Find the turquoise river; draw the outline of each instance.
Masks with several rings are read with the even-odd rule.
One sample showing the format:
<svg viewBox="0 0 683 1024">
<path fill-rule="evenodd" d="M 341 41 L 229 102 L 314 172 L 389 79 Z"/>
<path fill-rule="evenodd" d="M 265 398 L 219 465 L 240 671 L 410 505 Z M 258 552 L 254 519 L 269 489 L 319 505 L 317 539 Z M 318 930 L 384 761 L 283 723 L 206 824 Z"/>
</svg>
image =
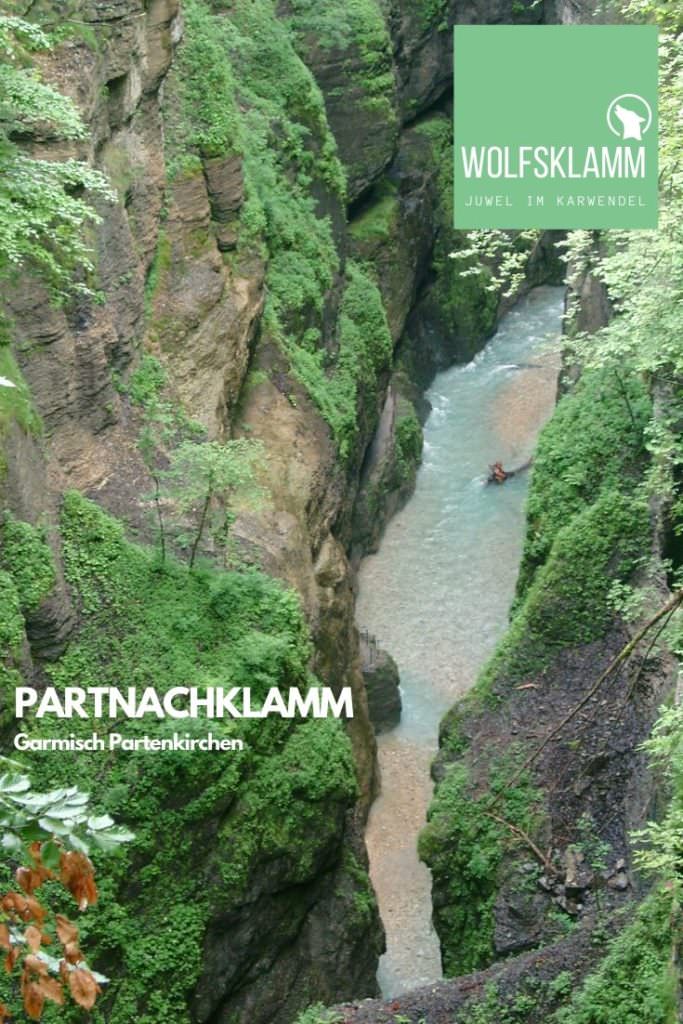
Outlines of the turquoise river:
<svg viewBox="0 0 683 1024">
<path fill-rule="evenodd" d="M 380 964 L 379 980 L 385 997 L 441 978 L 438 940 L 431 925 L 430 872 L 417 860 L 416 843 L 431 795 L 429 768 L 436 749 L 439 720 L 448 707 L 471 687 L 506 626 L 523 542 L 525 498 L 529 475 L 526 471 L 499 486 L 486 486 L 487 466 L 499 459 L 507 469 L 522 465 L 531 457 L 538 434 L 555 402 L 564 289 L 544 286 L 534 290 L 505 315 L 493 340 L 467 365 L 458 365 L 438 375 L 426 396 L 433 407 L 425 426 L 424 453 L 414 495 L 389 524 L 377 554 L 365 558 L 359 572 L 356 620 L 360 629 L 367 629 L 394 656 L 400 669 L 403 712 L 400 726 L 378 738 L 382 790 L 372 809 L 367 831 L 371 873 L 387 935 L 387 951 Z"/>
</svg>

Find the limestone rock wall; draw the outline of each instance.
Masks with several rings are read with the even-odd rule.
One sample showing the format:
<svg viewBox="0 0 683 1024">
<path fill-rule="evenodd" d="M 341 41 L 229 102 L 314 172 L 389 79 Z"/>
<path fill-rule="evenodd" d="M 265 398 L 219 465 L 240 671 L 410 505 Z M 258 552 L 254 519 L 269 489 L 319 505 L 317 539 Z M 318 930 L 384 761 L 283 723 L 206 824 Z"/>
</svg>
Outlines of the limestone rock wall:
<svg viewBox="0 0 683 1024">
<path fill-rule="evenodd" d="M 56 518 L 62 495 L 71 487 L 84 492 L 146 538 L 142 500 L 150 482 L 138 450 L 139 420 L 125 385 L 144 352 L 153 353 L 168 371 L 171 393 L 214 439 L 245 435 L 261 439 L 267 449 L 269 502 L 261 511 L 242 514 L 235 529 L 244 557 L 298 589 L 316 643 L 312 667 L 328 685 L 353 687 L 356 714 L 349 724 L 360 792 L 354 806 L 340 815 L 332 847 L 320 851 L 316 879 L 300 889 L 279 864 L 258 904 L 218 907 L 204 938 L 200 981 L 188 1000 L 197 1021 L 287 1024 L 298 1008 L 314 1000 L 373 994 L 382 934 L 373 900 L 365 889 L 363 824 L 375 787 L 375 753 L 353 613 L 352 546 L 358 555 L 376 544 L 384 517 L 409 493 L 420 451 L 413 361 L 404 354 L 421 346 L 421 332 L 405 330 L 439 275 L 433 263 L 437 241 L 447 250 L 450 228 L 442 158 L 448 147 L 447 95 L 451 76 L 450 29 L 455 21 L 541 21 L 544 9 L 507 0 L 382 5 L 375 0 L 317 5 L 304 0 L 233 7 L 218 0 L 76 0 L 67 11 L 47 0 L 30 13 L 51 26 L 68 15 L 76 29 L 40 62 L 44 77 L 74 98 L 88 127 L 88 138 L 67 148 L 39 138 L 30 143 L 36 154 L 83 157 L 108 174 L 117 199 L 100 207 L 101 223 L 93 237 L 102 304 L 84 300 L 56 310 L 38 282 L 27 276 L 6 298 L 13 321 L 13 348 L 43 427 L 32 434 L 13 423 L 4 433 L 0 499 L 17 517 L 47 524 L 58 567 L 54 592 L 30 621 L 24 670 L 40 682 L 46 665 L 64 650 L 76 622 L 71 596 L 63 581 Z M 211 15 L 220 17 L 235 66 L 236 123 L 253 117 L 252 83 L 240 78 L 245 40 L 263 48 L 262 65 L 277 57 L 308 92 L 286 95 L 275 71 L 273 107 L 287 112 L 287 139 L 278 138 L 277 117 L 265 118 L 281 150 L 267 170 L 236 132 L 219 147 L 196 146 L 185 164 L 171 146 L 177 135 L 179 56 L 191 24 Z M 369 268 L 384 305 L 393 352 L 381 363 L 372 389 L 357 370 L 356 433 L 348 457 L 341 458 L 330 420 L 282 337 L 307 344 L 331 376 L 341 363 L 344 289 L 350 260 Z M 271 303 L 284 278 L 295 291 L 303 279 L 295 261 L 311 233 L 299 230 L 297 216 L 318 231 L 309 265 L 330 268 L 294 313 Z M 456 358 L 480 345 L 494 322 L 477 316 L 445 358 Z M 271 203 L 254 210 L 254 181 L 272 169 Z M 348 178 L 344 202 L 335 168 L 334 143 Z M 253 19 L 231 51 L 230 34 L 240 17 Z M 283 928 L 267 934 L 276 903 Z M 313 163 L 307 180 L 296 169 Z"/>
</svg>

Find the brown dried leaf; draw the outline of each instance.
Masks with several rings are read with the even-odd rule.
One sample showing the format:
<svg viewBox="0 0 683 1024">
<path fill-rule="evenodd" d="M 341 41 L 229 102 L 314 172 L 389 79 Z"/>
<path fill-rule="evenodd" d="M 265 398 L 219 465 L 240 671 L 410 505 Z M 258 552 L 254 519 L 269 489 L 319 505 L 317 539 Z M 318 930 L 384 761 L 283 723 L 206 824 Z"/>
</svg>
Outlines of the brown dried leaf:
<svg viewBox="0 0 683 1024">
<path fill-rule="evenodd" d="M 22 978 L 22 995 L 24 1007 L 27 1014 L 32 1020 L 40 1020 L 44 1004 L 45 999 L 40 989 L 39 984 L 34 981 L 25 981 Z"/>
<path fill-rule="evenodd" d="M 15 875 L 15 879 L 17 883 L 25 892 L 30 894 L 31 890 L 30 885 L 31 870 L 25 867 L 20 867 L 16 869 Z"/>
<path fill-rule="evenodd" d="M 60 1005 L 64 1004 L 64 993 L 62 987 L 57 979 L 48 976 L 41 979 L 36 983 L 44 997 Z"/>
<path fill-rule="evenodd" d="M 55 916 L 57 936 L 64 947 L 65 946 L 78 941 L 79 935 L 78 927 L 74 924 L 65 916 L 57 913 Z"/>
<path fill-rule="evenodd" d="M 94 869 L 92 863 L 84 854 L 74 851 L 69 851 L 62 854 L 60 865 L 60 879 L 65 886 L 72 894 L 79 905 L 79 909 L 83 910 L 97 901 L 97 891 L 94 880 Z"/>
<path fill-rule="evenodd" d="M 4 962 L 5 969 L 8 974 L 12 972 L 20 955 L 20 951 L 18 947 L 14 946 L 8 953 Z"/>
<path fill-rule="evenodd" d="M 68 981 L 71 994 L 74 1000 L 78 1005 L 87 1010 L 92 1009 L 96 1000 L 97 995 L 101 990 L 90 971 L 83 969 L 75 969 L 69 973 L 69 977 Z"/>
<path fill-rule="evenodd" d="M 38 952 L 40 948 L 42 938 L 40 930 L 34 925 L 30 925 L 25 929 L 24 936 L 25 940 L 30 950 L 34 953 Z"/>
<path fill-rule="evenodd" d="M 45 869 L 19 867 L 14 874 L 18 885 L 29 895 L 33 894 L 41 885 L 48 875 Z"/>
<path fill-rule="evenodd" d="M 64 948 L 64 959 L 71 964 L 76 964 L 83 960 L 83 955 L 77 943 L 68 943 Z"/>
<path fill-rule="evenodd" d="M 47 915 L 47 911 L 37 899 L 32 896 L 28 896 L 26 900 L 26 909 L 22 915 L 25 920 L 34 919 L 39 926 L 42 925 Z"/>
<path fill-rule="evenodd" d="M 4 895 L 0 903 L 0 907 L 7 913 L 15 913 L 23 916 L 28 906 L 28 902 L 25 896 L 17 892 L 9 892 Z"/>
<path fill-rule="evenodd" d="M 45 977 L 48 973 L 48 968 L 46 963 L 38 957 L 32 954 L 27 954 L 24 960 L 24 973 L 31 972 Z"/>
</svg>

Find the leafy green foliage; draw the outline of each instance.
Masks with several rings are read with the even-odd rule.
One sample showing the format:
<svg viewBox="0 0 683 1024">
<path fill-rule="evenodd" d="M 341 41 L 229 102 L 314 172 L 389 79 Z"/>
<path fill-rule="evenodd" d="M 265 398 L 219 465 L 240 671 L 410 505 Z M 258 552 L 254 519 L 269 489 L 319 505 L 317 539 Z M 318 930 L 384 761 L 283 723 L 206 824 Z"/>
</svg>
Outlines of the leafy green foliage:
<svg viewBox="0 0 683 1024">
<path fill-rule="evenodd" d="M 55 583 L 55 570 L 52 554 L 43 533 L 28 523 L 16 520 L 10 513 L 6 512 L 0 530 L 0 564 L 12 577 L 18 593 L 22 612 L 33 611 L 49 593 Z"/>
<path fill-rule="evenodd" d="M 38 27 L 15 17 L 0 14 L 0 280 L 9 278 L 25 266 L 37 270 L 49 286 L 55 299 L 63 299 L 75 291 L 90 294 L 90 289 L 82 279 L 94 270 L 90 250 L 84 238 L 84 229 L 100 221 L 91 203 L 79 194 L 84 190 L 94 197 L 113 198 L 102 175 L 75 159 L 50 161 L 31 158 L 21 150 L 16 139 L 39 132 L 61 140 L 83 138 L 85 130 L 71 101 L 41 81 L 30 63 L 31 54 L 49 47 L 49 39 Z"/>
<path fill-rule="evenodd" d="M 32 787 L 31 779 L 20 770 L 21 766 L 5 757 L 0 757 L 0 827 L 2 848 L 15 854 L 20 853 L 26 843 L 39 842 L 42 862 L 48 870 L 58 868 L 61 847 L 89 855 L 91 845 L 108 852 L 135 838 L 129 830 L 116 825 L 109 815 L 92 815 L 90 807 L 90 795 L 74 786 L 38 793 Z"/>
<path fill-rule="evenodd" d="M 420 123 L 416 129 L 425 139 L 431 153 L 431 165 L 437 168 L 438 210 L 439 230 L 437 234 L 432 260 L 435 277 L 433 296 L 446 331 L 466 339 L 472 354 L 480 347 L 482 340 L 491 334 L 495 326 L 500 288 L 493 280 L 490 268 L 468 242 L 464 234 L 453 230 L 453 155 L 451 118 L 437 116 Z M 453 258 L 454 251 L 458 259 Z"/>
<path fill-rule="evenodd" d="M 490 962 L 493 950 L 493 904 L 497 888 L 497 872 L 511 834 L 500 822 L 489 816 L 491 797 L 499 797 L 496 813 L 513 825 L 531 834 L 536 824 L 538 794 L 524 776 L 512 787 L 507 786 L 509 767 L 499 759 L 491 768 L 488 793 L 475 797 L 468 768 L 463 763 L 450 767 L 437 788 L 428 813 L 428 823 L 420 835 L 418 848 L 420 857 L 431 869 L 439 885 L 445 885 L 445 894 L 435 911 L 441 943 L 443 966 L 448 977 L 474 970 Z"/>
<path fill-rule="evenodd" d="M 632 498 L 608 489 L 594 503 L 575 515 L 557 532 L 553 546 L 545 564 L 539 568 L 522 601 L 517 608 L 509 629 L 477 682 L 474 693 L 478 697 L 488 694 L 495 680 L 518 680 L 538 671 L 560 650 L 570 645 L 586 644 L 602 636 L 614 617 L 608 600 L 613 580 L 627 580 L 648 548 L 649 524 L 647 504 L 642 498 Z"/>
<path fill-rule="evenodd" d="M 351 236 L 356 242 L 378 238 L 389 239 L 396 228 L 400 214 L 400 207 L 396 187 L 388 179 L 384 179 L 372 189 L 371 198 L 358 216 L 353 219 L 349 226 Z"/>
<path fill-rule="evenodd" d="M 585 372 L 575 386 L 561 398 L 550 421 L 541 433 L 534 459 L 534 465 L 527 505 L 527 530 L 517 593 L 523 595 L 537 568 L 548 556 L 559 530 L 577 513 L 596 500 L 601 493 L 611 490 L 634 491 L 641 481 L 645 460 L 645 432 L 651 413 L 651 404 L 644 382 L 629 371 L 624 378 L 611 370 Z"/>
<path fill-rule="evenodd" d="M 98 871 L 100 899 L 82 926 L 93 959 L 112 979 L 107 992 L 107 1024 L 188 1022 L 187 994 L 200 976 L 207 925 L 217 907 L 229 914 L 255 885 L 305 885 L 314 877 L 332 844 L 340 843 L 346 811 L 357 793 L 350 742 L 337 720 L 289 720 L 274 716 L 268 719 L 211 722 L 213 735 L 243 738 L 245 750 L 232 754 L 126 752 L 115 758 L 103 752 L 78 752 L 79 787 L 92 793 L 93 816 L 109 815 L 135 832 L 136 840 Z M 160 694 L 176 684 L 250 686 L 255 703 L 272 687 L 316 685 L 309 673 L 310 641 L 297 596 L 260 572 L 194 571 L 169 558 L 162 573 L 154 551 L 127 543 L 121 525 L 75 492 L 65 496 L 61 527 L 66 574 L 79 606 L 81 625 L 64 655 L 48 669 L 55 686 L 154 686 Z M 71 786 L 72 760 L 61 753 L 31 752 L 33 784 L 51 789 Z M 133 720 L 110 723 L 128 736 L 171 736 L 178 723 Z M 92 720 L 51 720 L 51 736 L 90 736 Z M 27 718 L 26 731 L 31 735 L 45 735 L 45 723 Z M 186 731 L 206 733 L 207 723 L 187 721 Z M 351 874 L 351 892 L 364 891 Z M 102 855 L 92 852 L 96 868 Z"/>
<path fill-rule="evenodd" d="M 590 975 L 573 998 L 569 1007 L 560 1010 L 551 1018 L 552 1024 L 666 1024 L 674 1020 L 669 965 L 671 936 L 669 929 L 670 897 L 654 892 L 641 906 L 634 921 L 623 930 L 611 944 L 607 955 L 595 972 Z"/>
<path fill-rule="evenodd" d="M 399 475 L 404 479 L 414 472 L 415 468 L 421 462 L 423 443 L 423 431 L 414 409 L 410 405 L 407 411 L 397 419 L 395 426 L 395 436 L 396 458 Z"/>
<path fill-rule="evenodd" d="M 2 611 L 0 615 L 0 658 L 4 660 L 11 654 L 16 653 L 22 642 L 24 634 L 24 621 L 21 612 L 21 601 L 13 580 L 10 574 L 0 569 L 0 607 Z"/>
<path fill-rule="evenodd" d="M 361 396 L 364 408 L 373 409 L 376 403 L 380 373 L 388 369 L 392 351 L 392 343 L 385 312 L 378 288 L 358 265 L 351 261 L 347 265 L 347 279 L 339 317 L 339 348 L 327 368 L 324 351 L 317 349 L 310 350 L 288 342 L 286 347 L 292 361 L 293 370 L 309 392 L 330 425 L 342 459 L 350 458 L 358 431 L 358 414 Z"/>
<path fill-rule="evenodd" d="M 636 372 L 681 374 L 683 370 L 683 346 L 680 339 L 681 315 L 681 297 L 683 293 L 683 230 L 680 213 L 683 206 L 683 171 L 680 165 L 680 108 L 683 97 L 683 45 L 680 38 L 665 27 L 660 36 L 659 158 L 660 204 L 658 229 L 645 231 L 610 231 L 605 237 L 606 246 L 597 254 L 589 232 L 574 232 L 569 235 L 568 254 L 579 272 L 589 265 L 591 272 L 605 284 L 616 314 L 605 327 L 592 335 L 575 336 L 575 344 L 583 359 L 594 365 L 621 366 L 625 361 Z M 656 5 L 636 0 L 625 7 L 631 18 L 650 18 Z"/>
<path fill-rule="evenodd" d="M 55 573 L 51 551 L 41 531 L 26 523 L 15 520 L 9 513 L 5 513 L 4 519 L 0 525 L 0 690 L 6 695 L 0 721 L 12 720 L 13 694 L 14 686 L 21 681 L 16 667 L 25 638 L 25 625 L 24 614 L 34 610 L 49 593 L 54 583 Z"/>
<path fill-rule="evenodd" d="M 334 0 L 322 5 L 312 0 L 293 0 L 291 22 L 295 32 L 304 37 L 312 37 L 316 44 L 324 48 L 349 53 L 350 58 L 346 66 L 349 79 L 360 91 L 358 102 L 362 107 L 375 111 L 378 119 L 384 125 L 398 129 L 398 119 L 395 101 L 395 84 L 392 60 L 392 43 L 380 0 Z M 360 59 L 354 60 L 357 51 Z"/>
<path fill-rule="evenodd" d="M 0 440 L 13 422 L 17 423 L 24 432 L 38 437 L 42 431 L 42 423 L 34 409 L 28 387 L 8 345 L 3 344 L 3 325 L 0 319 L 0 376 L 11 384 L 0 384 Z M 4 468 L 0 451 L 0 478 Z"/>
<path fill-rule="evenodd" d="M 667 883 L 671 888 L 672 898 L 680 899 L 680 863 L 683 850 L 683 707 L 677 705 L 671 708 L 663 708 L 650 738 L 642 747 L 647 751 L 654 766 L 665 778 L 670 790 L 670 802 L 666 814 L 660 822 L 649 822 L 646 828 L 634 836 L 642 845 L 636 853 L 636 863 L 644 870 Z M 681 624 L 679 620 L 670 636 L 675 653 L 681 658 L 682 638 Z"/>
<path fill-rule="evenodd" d="M 223 551 L 226 558 L 230 529 L 235 519 L 234 502 L 253 502 L 263 498 L 264 491 L 257 481 L 257 472 L 264 462 L 264 448 L 261 442 L 247 439 L 235 439 L 224 443 L 183 441 L 170 452 L 170 468 L 161 473 L 162 489 L 174 499 L 175 505 L 181 515 L 195 514 L 198 518 L 195 535 L 191 541 L 189 565 L 193 567 L 204 534 L 207 530 L 215 545 Z"/>
<path fill-rule="evenodd" d="M 293 1024 L 341 1024 L 343 1018 L 339 1014 L 333 1011 L 327 1009 L 319 1003 L 310 1007 L 298 1016 Z"/>
</svg>

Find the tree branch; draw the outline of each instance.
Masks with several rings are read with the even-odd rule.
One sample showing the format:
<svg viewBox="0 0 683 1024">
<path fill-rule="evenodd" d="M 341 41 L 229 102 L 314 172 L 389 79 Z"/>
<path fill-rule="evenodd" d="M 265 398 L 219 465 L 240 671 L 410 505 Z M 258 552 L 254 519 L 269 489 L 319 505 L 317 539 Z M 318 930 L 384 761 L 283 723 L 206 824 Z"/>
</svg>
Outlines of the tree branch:
<svg viewBox="0 0 683 1024">
<path fill-rule="evenodd" d="M 679 607 L 683 601 L 683 590 L 676 591 L 662 608 L 650 619 L 620 651 L 584 696 L 565 716 L 558 725 L 554 727 L 514 773 L 507 783 L 506 791 L 513 787 L 526 770 L 538 759 L 548 745 L 564 728 L 589 701 L 597 692 L 605 681 L 630 655 L 651 628 Z M 494 800 L 492 806 L 496 805 L 503 794 L 502 790 Z"/>
</svg>

